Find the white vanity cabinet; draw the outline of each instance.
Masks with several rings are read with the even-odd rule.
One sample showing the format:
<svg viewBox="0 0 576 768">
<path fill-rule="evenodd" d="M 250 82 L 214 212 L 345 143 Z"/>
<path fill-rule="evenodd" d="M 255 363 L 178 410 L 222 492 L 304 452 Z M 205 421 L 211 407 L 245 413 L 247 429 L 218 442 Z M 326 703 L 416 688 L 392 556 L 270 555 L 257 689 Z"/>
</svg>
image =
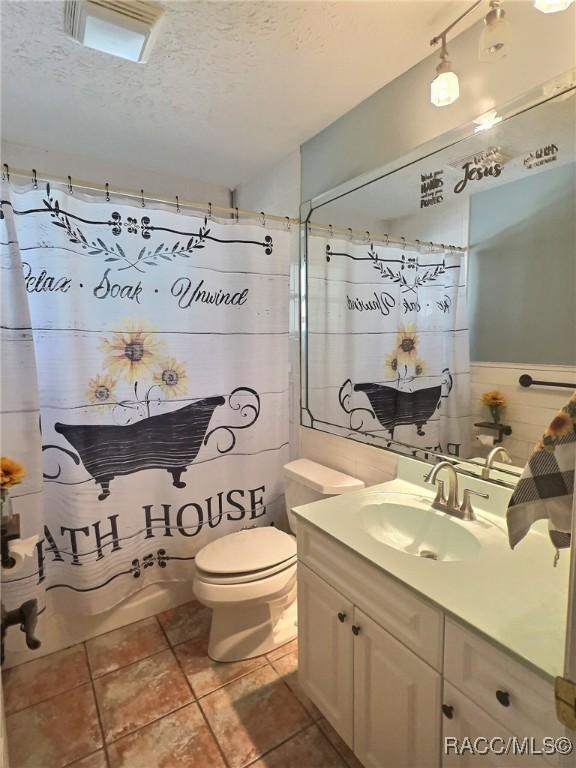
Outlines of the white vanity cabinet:
<svg viewBox="0 0 576 768">
<path fill-rule="evenodd" d="M 298 522 L 298 559 L 299 683 L 366 768 L 467 768 L 471 766 L 544 768 L 560 764 L 550 756 L 521 757 L 490 754 L 474 756 L 443 749 L 443 739 L 489 738 L 532 737 L 539 743 L 544 736 L 559 737 L 564 731 L 555 718 L 552 685 L 470 630 L 450 618 L 388 574 L 313 526 Z"/>
</svg>

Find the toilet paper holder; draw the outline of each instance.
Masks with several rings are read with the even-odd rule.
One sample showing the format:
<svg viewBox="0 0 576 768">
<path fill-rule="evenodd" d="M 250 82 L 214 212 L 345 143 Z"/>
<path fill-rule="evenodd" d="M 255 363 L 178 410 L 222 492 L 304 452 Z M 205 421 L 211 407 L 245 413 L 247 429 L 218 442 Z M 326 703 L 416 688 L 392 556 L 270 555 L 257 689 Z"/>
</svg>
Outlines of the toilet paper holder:
<svg viewBox="0 0 576 768">
<path fill-rule="evenodd" d="M 483 429 L 495 430 L 498 434 L 494 441 L 495 445 L 502 443 L 504 436 L 510 436 L 512 433 L 512 428 L 510 425 L 502 424 L 494 422 L 480 422 L 474 424 L 474 426 Z"/>
<path fill-rule="evenodd" d="M 8 570 L 14 567 L 16 563 L 15 559 L 10 554 L 10 549 L 9 545 L 11 541 L 20 538 L 20 519 L 18 514 L 13 514 L 10 518 L 2 520 L 0 529 L 1 545 L 1 567 Z"/>
</svg>

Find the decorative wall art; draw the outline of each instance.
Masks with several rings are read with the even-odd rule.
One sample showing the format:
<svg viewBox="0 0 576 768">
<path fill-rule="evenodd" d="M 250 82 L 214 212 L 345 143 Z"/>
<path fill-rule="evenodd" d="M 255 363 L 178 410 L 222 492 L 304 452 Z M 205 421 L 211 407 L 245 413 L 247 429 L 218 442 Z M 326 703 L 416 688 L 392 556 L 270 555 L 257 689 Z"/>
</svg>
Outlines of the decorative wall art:
<svg viewBox="0 0 576 768">
<path fill-rule="evenodd" d="M 17 575 L 3 574 L 4 603 L 9 607 L 35 597 L 44 616 L 53 611 L 95 613 L 108 609 L 150 583 L 161 580 L 190 580 L 195 553 L 212 539 L 247 526 L 283 523 L 282 465 L 288 460 L 288 256 L 291 234 L 284 225 L 274 229 L 257 221 L 218 220 L 161 209 L 145 210 L 50 188 L 19 190 L 5 185 L 2 197 L 1 244 L 3 276 L 2 339 L 6 359 L 2 403 L 3 442 L 7 452 L 30 469 L 13 500 L 26 536 L 39 534 L 36 555 Z"/>
<path fill-rule="evenodd" d="M 385 447 L 394 442 L 456 455 L 465 455 L 470 433 L 468 327 L 465 295 L 463 256 L 452 251 L 432 252 L 424 246 L 418 251 L 406 251 L 395 246 L 348 239 L 332 239 L 308 234 L 307 291 L 307 337 L 304 385 L 303 424 Z"/>
</svg>

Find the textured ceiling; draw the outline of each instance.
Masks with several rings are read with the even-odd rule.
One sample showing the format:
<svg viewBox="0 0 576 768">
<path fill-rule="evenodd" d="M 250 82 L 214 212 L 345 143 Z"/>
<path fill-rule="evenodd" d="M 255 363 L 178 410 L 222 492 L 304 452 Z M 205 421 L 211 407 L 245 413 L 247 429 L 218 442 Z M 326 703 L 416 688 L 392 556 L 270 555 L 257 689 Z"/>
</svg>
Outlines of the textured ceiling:
<svg viewBox="0 0 576 768">
<path fill-rule="evenodd" d="M 249 179 L 298 147 L 301 143 L 430 53 L 429 38 L 451 20 L 467 3 L 400 0 L 384 2 L 192 2 L 185 0 L 164 2 L 166 13 L 148 63 L 138 65 L 83 47 L 63 34 L 63 0 L 2 0 L 2 130 L 5 141 L 87 156 L 232 186 Z"/>
</svg>

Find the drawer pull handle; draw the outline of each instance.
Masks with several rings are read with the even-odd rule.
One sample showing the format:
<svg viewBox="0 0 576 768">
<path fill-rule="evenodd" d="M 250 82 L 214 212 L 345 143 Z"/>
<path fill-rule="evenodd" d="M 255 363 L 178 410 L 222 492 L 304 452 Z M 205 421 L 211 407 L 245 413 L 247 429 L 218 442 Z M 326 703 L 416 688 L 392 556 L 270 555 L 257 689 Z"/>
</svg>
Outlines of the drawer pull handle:
<svg viewBox="0 0 576 768">
<path fill-rule="evenodd" d="M 342 612 L 338 612 L 337 616 L 340 622 L 343 623 L 345 622 L 346 618 L 346 613 Z"/>
<path fill-rule="evenodd" d="M 510 707 L 510 694 L 506 691 L 500 690 L 496 690 L 496 697 L 498 701 L 502 706 L 506 707 Z"/>
<path fill-rule="evenodd" d="M 449 719 L 453 719 L 454 713 L 454 707 L 451 705 L 443 704 L 442 707 L 442 711 L 445 717 Z"/>
<path fill-rule="evenodd" d="M 354 625 L 353 624 L 352 629 L 353 634 L 357 636 L 360 632 L 360 626 L 356 625 Z"/>
</svg>

